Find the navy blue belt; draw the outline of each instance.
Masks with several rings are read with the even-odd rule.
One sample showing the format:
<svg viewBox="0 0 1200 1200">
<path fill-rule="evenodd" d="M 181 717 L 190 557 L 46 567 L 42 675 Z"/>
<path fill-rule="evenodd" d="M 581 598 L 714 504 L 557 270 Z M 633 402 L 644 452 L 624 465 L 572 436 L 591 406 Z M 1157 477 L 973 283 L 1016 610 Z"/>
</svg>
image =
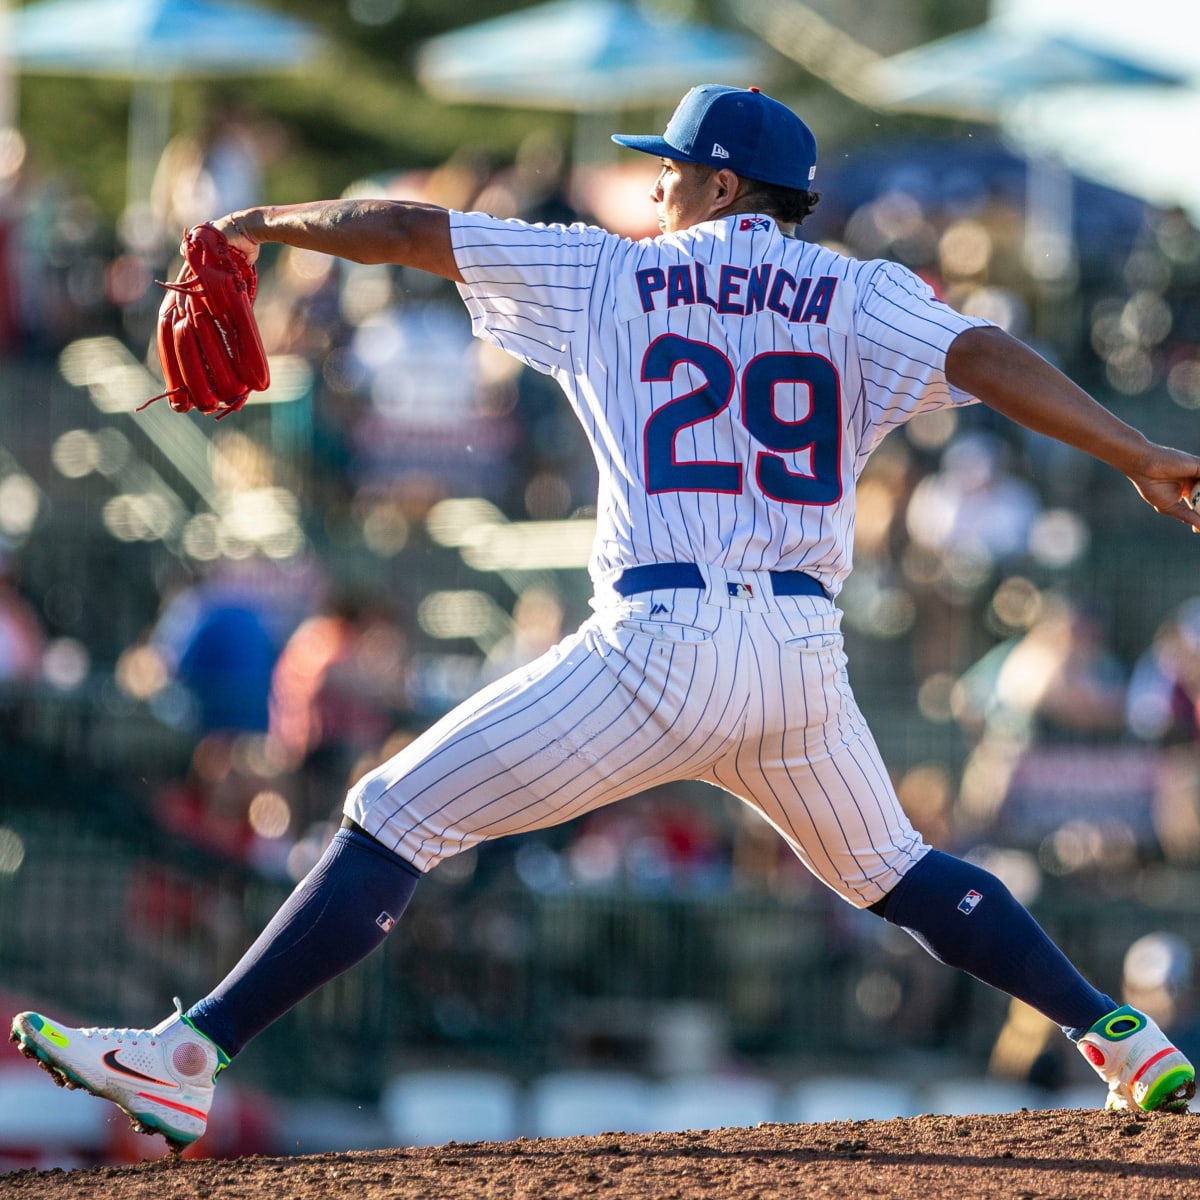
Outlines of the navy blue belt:
<svg viewBox="0 0 1200 1200">
<path fill-rule="evenodd" d="M 656 589 L 703 589 L 706 585 L 704 575 L 695 563 L 655 563 L 626 568 L 613 584 L 614 589 L 619 595 L 626 596 Z M 819 581 L 801 571 L 769 571 L 773 590 L 776 596 L 797 596 L 802 595 L 827 597 L 828 593 Z M 731 589 L 740 585 L 730 584 Z"/>
</svg>

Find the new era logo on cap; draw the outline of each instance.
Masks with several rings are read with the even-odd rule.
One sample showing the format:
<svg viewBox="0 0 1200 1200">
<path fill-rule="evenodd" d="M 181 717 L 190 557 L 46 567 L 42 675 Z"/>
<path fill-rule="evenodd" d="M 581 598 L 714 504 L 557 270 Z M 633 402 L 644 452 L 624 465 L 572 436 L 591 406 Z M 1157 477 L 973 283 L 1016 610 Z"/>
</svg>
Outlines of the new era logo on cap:
<svg viewBox="0 0 1200 1200">
<path fill-rule="evenodd" d="M 718 143 L 714 143 L 711 153 L 714 158 L 729 159 L 731 154 Z"/>
</svg>

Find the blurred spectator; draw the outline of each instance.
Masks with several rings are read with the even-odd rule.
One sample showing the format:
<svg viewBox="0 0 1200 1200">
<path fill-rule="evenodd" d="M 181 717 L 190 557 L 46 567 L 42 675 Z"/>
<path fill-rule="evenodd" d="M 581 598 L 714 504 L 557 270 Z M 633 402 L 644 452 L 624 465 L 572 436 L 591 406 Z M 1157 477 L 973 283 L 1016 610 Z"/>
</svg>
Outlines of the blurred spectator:
<svg viewBox="0 0 1200 1200">
<path fill-rule="evenodd" d="M 975 430 L 954 438 L 945 448 L 939 469 L 921 481 L 914 490 L 907 512 L 908 533 L 916 545 L 948 559 L 967 559 L 990 568 L 1007 566 L 1025 556 L 1031 527 L 1041 508 L 1034 486 L 1013 473 L 1008 445 L 995 434 Z"/>
<path fill-rule="evenodd" d="M 730 837 L 715 813 L 686 794 L 686 787 L 676 786 L 652 789 L 619 805 L 604 807 L 588 814 L 577 827 L 571 827 L 569 840 L 562 853 L 571 884 L 599 891 L 628 891 L 653 893 L 679 889 L 704 891 L 719 890 L 728 885 L 730 866 Z"/>
<path fill-rule="evenodd" d="M 254 736 L 229 737 L 212 733 L 196 743 L 185 779 L 166 784 L 153 797 L 152 810 L 159 827 L 219 857 L 248 864 L 268 875 L 280 874 L 295 835 L 292 806 L 286 794 L 290 787 L 281 761 L 273 757 L 267 740 Z"/>
<path fill-rule="evenodd" d="M 1200 1053 L 1200 992 L 1198 994 L 1193 951 L 1187 940 L 1176 933 L 1157 931 L 1141 936 L 1130 945 L 1123 960 L 1122 983 L 1124 1001 L 1152 1017 L 1168 1032 L 1174 1043 L 1189 1058 Z"/>
<path fill-rule="evenodd" d="M 1043 595 L 1028 630 L 995 647 L 961 677 L 952 694 L 951 706 L 959 723 L 977 740 L 963 767 L 956 814 L 961 831 L 975 839 L 1034 850 L 1043 866 L 1057 875 L 1084 873 L 1118 889 L 1142 859 L 1158 855 L 1159 764 L 1155 753 L 1123 741 L 1125 681 L 1123 666 L 1107 644 L 1103 623 L 1086 607 L 1064 596 Z"/>
<path fill-rule="evenodd" d="M 413 272 L 403 273 L 403 285 L 394 267 L 343 263 L 339 265 L 339 310 L 342 323 L 334 369 L 361 402 L 347 436 L 348 468 L 354 484 L 375 489 L 412 484 L 441 496 L 484 496 L 498 501 L 524 485 L 517 475 L 520 433 L 513 416 L 516 371 L 501 353 L 472 340 L 469 322 L 446 282 Z"/>
<path fill-rule="evenodd" d="M 264 274 L 255 307 L 256 318 L 267 354 L 296 354 L 306 356 L 316 365 L 321 359 L 343 343 L 346 337 L 346 324 L 339 308 L 340 269 L 336 258 L 288 247 L 281 251 L 271 271 Z"/>
<path fill-rule="evenodd" d="M 177 595 L 164 611 L 150 637 L 150 646 L 160 654 L 169 675 L 190 691 L 197 704 L 200 731 L 265 731 L 268 726 L 268 700 L 271 676 L 279 648 L 254 600 L 217 576 Z"/>
<path fill-rule="evenodd" d="M 904 519 L 911 542 L 905 556 L 905 572 L 920 594 L 921 619 L 916 622 L 918 675 L 923 677 L 937 670 L 959 670 L 974 652 L 973 635 L 978 630 L 979 602 L 997 572 L 1024 560 L 1041 503 L 1033 486 L 1013 470 L 1010 447 L 999 437 L 986 431 L 971 431 L 954 437 L 943 452 L 939 468 L 915 484 Z"/>
<path fill-rule="evenodd" d="M 955 710 L 960 723 L 975 735 L 1007 736 L 1023 742 L 1117 737 L 1125 728 L 1125 671 L 1117 657 L 1106 644 L 1103 622 L 1085 605 L 1062 595 L 1043 595 L 1038 614 L 1026 632 L 999 644 L 962 675 L 957 689 Z"/>
<path fill-rule="evenodd" d="M 1143 211 L 1141 229 L 1116 275 L 1103 280 L 1103 291 L 1090 310 L 1090 347 L 1102 364 L 1105 383 L 1120 394 L 1139 395 L 1164 382 L 1172 399 L 1182 408 L 1195 409 L 1200 403 L 1200 309 L 1195 299 L 1200 278 L 1200 231 L 1179 207 L 1160 210 L 1147 206 Z"/>
<path fill-rule="evenodd" d="M 221 730 L 265 731 L 267 724 L 267 697 L 277 649 L 259 614 L 249 606 L 232 601 L 217 601 L 195 613 L 195 623 L 179 643 L 159 642 L 169 653 L 178 652 L 175 675 L 193 694 L 199 703 L 201 728 L 208 731 Z"/>
<path fill-rule="evenodd" d="M 17 564 L 13 553 L 0 546 L 0 682 L 29 683 L 39 678 L 46 639 L 43 624 L 35 609 L 22 595 L 17 588 Z"/>
<path fill-rule="evenodd" d="M 1158 747 L 1158 802 L 1156 813 L 1156 833 L 1166 861 L 1189 866 L 1200 860 L 1200 765 L 1195 750 L 1200 741 L 1200 600 L 1190 599 L 1160 623 L 1148 648 L 1137 658 L 1131 675 L 1126 707 L 1128 726 L 1134 736 Z"/>
<path fill-rule="evenodd" d="M 563 636 L 564 609 L 562 599 L 555 589 L 536 586 L 528 588 L 519 595 L 513 609 L 513 624 L 510 632 L 489 651 L 483 669 L 484 679 L 494 679 L 533 661 L 552 648 Z"/>
<path fill-rule="evenodd" d="M 1125 1002 L 1145 1012 L 1165 1028 L 1171 1027 L 1183 1013 L 1187 1013 L 1196 1002 L 1193 955 L 1187 942 L 1177 934 L 1157 931 L 1141 936 L 1128 947 L 1122 963 L 1122 989 Z"/>
<path fill-rule="evenodd" d="M 825 899 L 810 873 L 786 844 L 780 838 L 775 828 L 763 819 L 760 814 L 748 806 L 737 803 L 732 810 L 730 841 L 730 886 L 738 891 L 767 893 L 778 896 L 814 895 L 820 903 Z"/>
<path fill-rule="evenodd" d="M 218 573 L 186 586 L 169 599 L 145 643 L 126 650 L 117 664 L 117 678 L 128 693 L 150 701 L 172 682 L 185 688 L 195 705 L 194 722 L 201 732 L 265 732 L 268 727 L 268 701 L 272 671 L 279 652 L 278 635 L 270 628 L 271 618 L 259 599 L 234 577 Z"/>
<path fill-rule="evenodd" d="M 347 593 L 336 599 L 325 613 L 304 620 L 289 638 L 275 666 L 270 693 L 270 741 L 300 773 L 300 821 L 302 828 L 339 802 L 355 764 L 380 746 L 409 708 L 409 647 L 406 633 L 383 602 Z"/>
<path fill-rule="evenodd" d="M 26 144 L 18 130 L 11 128 L 0 128 L 0 353 L 14 348 L 19 344 L 21 331 L 19 271 L 20 189 L 26 156 Z"/>
<path fill-rule="evenodd" d="M 180 133 L 166 145 L 156 171 L 151 190 L 151 206 L 167 241 L 173 244 L 182 229 L 262 201 L 265 189 L 264 168 L 279 152 L 281 136 L 277 125 L 243 103 L 230 101 L 213 110 L 201 131 Z"/>
<path fill-rule="evenodd" d="M 112 252 L 113 231 L 103 220 L 97 204 L 77 179 L 62 175 L 40 175 L 27 168 L 18 191 L 19 226 L 15 233 L 15 266 L 20 302 L 18 310 L 23 343 L 34 353 L 52 354 L 73 338 L 114 328 L 117 319 L 106 285 L 106 268 Z"/>
<path fill-rule="evenodd" d="M 218 735 L 211 735 L 200 740 L 192 754 L 187 775 L 184 779 L 166 785 L 153 798 L 152 811 L 159 826 L 221 857 L 241 862 L 247 859 L 254 840 L 254 831 L 249 819 L 249 807 L 253 792 L 244 772 L 238 769 L 232 740 Z"/>
<path fill-rule="evenodd" d="M 1075 1060 L 1083 1060 L 1062 1038 L 1060 1028 L 1040 1013 L 1018 1000 L 1012 998 L 1007 1007 L 1006 1017 L 992 1050 L 989 1062 L 989 1075 L 1028 1084 L 1050 1091 L 1061 1089 L 1075 1078 L 1081 1080 L 1085 1077 Z"/>
<path fill-rule="evenodd" d="M 1132 670 L 1127 699 L 1127 717 L 1130 730 L 1137 738 L 1162 744 L 1194 743 L 1200 730 L 1197 707 L 1200 702 L 1200 598 L 1187 601 L 1161 623 L 1149 648 L 1138 657 Z"/>
<path fill-rule="evenodd" d="M 462 211 L 469 211 L 482 191 L 500 168 L 491 151 L 483 149 L 476 145 L 465 145 L 455 149 L 445 161 L 429 173 L 416 187 L 427 202 Z"/>
<path fill-rule="evenodd" d="M 917 458 L 903 438 L 888 438 L 869 459 L 857 486 L 854 537 L 854 570 L 838 598 L 846 629 L 875 639 L 897 639 L 910 632 L 917 617 L 917 607 L 910 581 L 905 579 L 901 567 L 901 555 L 906 543 L 904 519 L 912 489 L 920 477 Z M 886 661 L 898 666 L 902 658 L 898 655 L 882 656 L 875 652 L 877 663 L 882 670 Z"/>
<path fill-rule="evenodd" d="M 549 130 L 536 130 L 525 138 L 519 146 L 512 167 L 492 173 L 469 203 L 470 207 L 505 217 L 517 217 L 533 223 L 567 224 L 587 219 L 577 211 L 568 195 L 569 188 L 566 151 L 560 139 Z"/>
</svg>

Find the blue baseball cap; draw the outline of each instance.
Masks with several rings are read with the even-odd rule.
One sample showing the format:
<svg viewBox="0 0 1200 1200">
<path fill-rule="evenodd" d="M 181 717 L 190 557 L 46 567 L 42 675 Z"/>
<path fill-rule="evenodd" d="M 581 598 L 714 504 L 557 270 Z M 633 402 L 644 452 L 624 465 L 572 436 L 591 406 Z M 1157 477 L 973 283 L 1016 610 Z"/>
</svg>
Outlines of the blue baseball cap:
<svg viewBox="0 0 1200 1200">
<path fill-rule="evenodd" d="M 753 88 L 745 89 L 713 84 L 693 86 L 680 101 L 662 136 L 614 134 L 611 140 L 626 147 L 663 158 L 727 168 L 748 179 L 800 190 L 809 189 L 814 178 L 817 153 L 816 139 L 807 125 L 786 106 Z"/>
</svg>

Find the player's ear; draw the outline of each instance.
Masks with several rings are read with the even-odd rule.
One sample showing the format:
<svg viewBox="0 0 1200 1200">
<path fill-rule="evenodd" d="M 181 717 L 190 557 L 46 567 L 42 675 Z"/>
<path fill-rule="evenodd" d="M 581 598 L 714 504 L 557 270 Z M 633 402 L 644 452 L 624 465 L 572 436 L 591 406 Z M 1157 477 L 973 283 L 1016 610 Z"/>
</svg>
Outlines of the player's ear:
<svg viewBox="0 0 1200 1200">
<path fill-rule="evenodd" d="M 732 170 L 725 168 L 715 170 L 712 182 L 714 190 L 714 201 L 719 207 L 730 203 L 735 199 L 741 181 L 739 176 Z"/>
</svg>

